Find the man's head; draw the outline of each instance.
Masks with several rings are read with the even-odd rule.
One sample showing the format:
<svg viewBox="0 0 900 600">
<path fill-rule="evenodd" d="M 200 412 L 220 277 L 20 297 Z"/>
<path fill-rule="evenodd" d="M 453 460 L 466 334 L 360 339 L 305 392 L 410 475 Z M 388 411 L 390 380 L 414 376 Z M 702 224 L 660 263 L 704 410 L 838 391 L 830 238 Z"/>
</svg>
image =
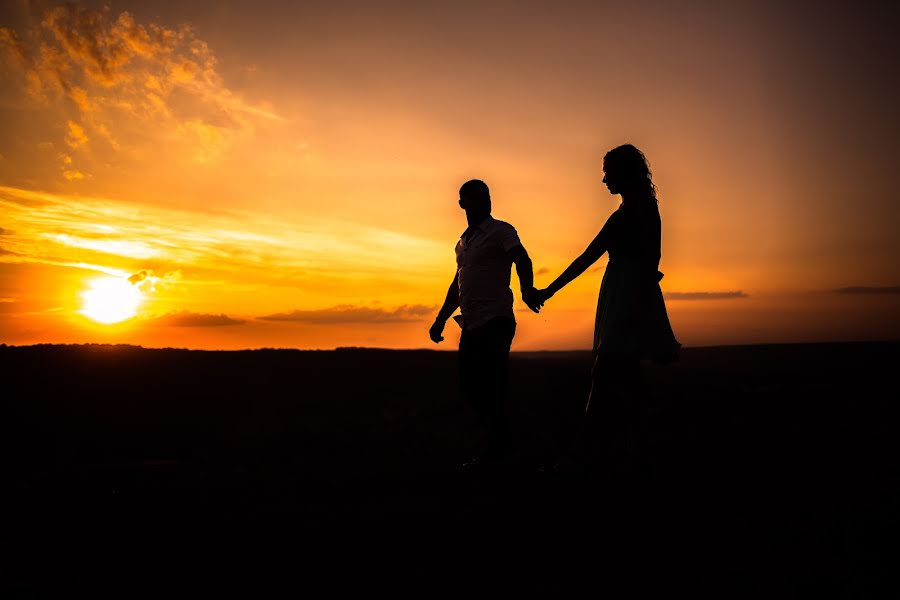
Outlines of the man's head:
<svg viewBox="0 0 900 600">
<path fill-rule="evenodd" d="M 482 180 L 474 179 L 463 184 L 459 191 L 459 204 L 467 213 L 489 215 L 491 212 L 491 202 L 489 188 Z"/>
</svg>

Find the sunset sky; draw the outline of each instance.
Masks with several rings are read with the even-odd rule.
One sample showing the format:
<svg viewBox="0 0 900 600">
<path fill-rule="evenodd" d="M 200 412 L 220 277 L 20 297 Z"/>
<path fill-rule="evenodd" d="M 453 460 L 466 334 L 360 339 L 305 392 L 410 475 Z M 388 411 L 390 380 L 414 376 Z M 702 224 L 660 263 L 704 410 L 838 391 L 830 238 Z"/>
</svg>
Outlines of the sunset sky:
<svg viewBox="0 0 900 600">
<path fill-rule="evenodd" d="M 763 2 L 279 2 L 8 2 L 0 11 L 0 342 L 8 344 L 102 342 L 213 349 L 272 347 L 331 348 L 339 346 L 432 347 L 426 333 L 455 271 L 453 246 L 466 225 L 456 194 L 463 181 L 481 177 L 491 188 L 495 217 L 513 223 L 535 263 L 537 286 L 544 287 L 585 247 L 619 203 L 601 183 L 603 152 L 626 141 L 642 149 L 652 165 L 663 222 L 662 284 L 675 334 L 684 345 L 900 339 L 900 81 L 897 3 Z M 589 348 L 604 259 L 535 314 L 523 309 L 514 277 L 519 328 L 513 350 Z M 444 349 L 454 349 L 459 333 L 450 321 Z"/>
</svg>

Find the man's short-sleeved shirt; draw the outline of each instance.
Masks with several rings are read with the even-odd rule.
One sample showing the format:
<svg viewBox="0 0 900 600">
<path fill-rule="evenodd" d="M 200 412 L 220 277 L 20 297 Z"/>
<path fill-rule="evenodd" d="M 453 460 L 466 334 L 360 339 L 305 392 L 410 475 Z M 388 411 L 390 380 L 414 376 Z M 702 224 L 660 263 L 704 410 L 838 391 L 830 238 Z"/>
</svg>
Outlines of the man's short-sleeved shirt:
<svg viewBox="0 0 900 600">
<path fill-rule="evenodd" d="M 510 283 L 512 260 L 507 256 L 510 250 L 521 244 L 516 231 L 511 225 L 488 216 L 485 220 L 462 236 L 456 246 L 457 271 L 459 279 L 459 303 L 462 315 L 461 326 L 467 329 L 475 328 L 498 316 L 503 316 L 514 320 L 513 305 L 513 294 L 510 288 Z"/>
</svg>

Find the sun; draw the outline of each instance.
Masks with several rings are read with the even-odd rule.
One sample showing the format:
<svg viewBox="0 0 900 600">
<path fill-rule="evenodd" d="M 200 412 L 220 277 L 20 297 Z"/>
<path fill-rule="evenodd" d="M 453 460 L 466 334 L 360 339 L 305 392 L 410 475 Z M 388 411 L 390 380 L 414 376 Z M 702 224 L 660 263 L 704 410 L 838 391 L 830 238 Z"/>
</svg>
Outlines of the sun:
<svg viewBox="0 0 900 600">
<path fill-rule="evenodd" d="M 89 288 L 81 294 L 82 302 L 82 309 L 80 313 L 100 323 L 109 324 L 121 322 L 136 315 L 138 307 L 142 299 L 140 290 L 126 279 L 122 278 L 106 277 L 92 280 L 89 284 Z"/>
</svg>

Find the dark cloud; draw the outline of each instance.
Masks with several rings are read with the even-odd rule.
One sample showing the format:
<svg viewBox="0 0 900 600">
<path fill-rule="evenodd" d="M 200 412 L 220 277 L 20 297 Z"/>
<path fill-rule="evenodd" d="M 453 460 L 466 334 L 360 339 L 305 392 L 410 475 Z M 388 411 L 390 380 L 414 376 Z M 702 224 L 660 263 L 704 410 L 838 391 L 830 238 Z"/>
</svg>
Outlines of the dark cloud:
<svg viewBox="0 0 900 600">
<path fill-rule="evenodd" d="M 541 275 L 546 274 L 550 272 L 548 268 L 541 268 L 536 271 L 535 270 L 535 275 Z"/>
<path fill-rule="evenodd" d="M 838 289 L 834 291 L 841 294 L 900 294 L 900 286 L 852 286 Z"/>
<path fill-rule="evenodd" d="M 10 231 L 1 227 L 0 228 L 0 235 L 6 235 L 10 233 Z"/>
<path fill-rule="evenodd" d="M 669 292 L 665 294 L 665 298 L 669 300 L 707 300 L 730 299 L 744 298 L 749 295 L 742 291 L 729 291 L 727 292 Z"/>
<path fill-rule="evenodd" d="M 171 313 L 152 319 L 153 322 L 164 326 L 181 327 L 215 327 L 241 325 L 245 323 L 245 321 L 229 317 L 223 313 L 218 315 L 212 314 L 193 313 L 185 311 L 180 312 Z"/>
<path fill-rule="evenodd" d="M 11 256 L 20 256 L 20 254 L 9 250 L 3 249 L 5 248 L 0 247 L 0 256 L 4 255 Z"/>
<path fill-rule="evenodd" d="M 393 310 L 347 305 L 340 305 L 331 308 L 314 310 L 297 310 L 287 313 L 281 313 L 258 317 L 263 320 L 299 322 L 315 324 L 370 323 L 391 323 L 420 321 L 432 315 L 436 310 L 435 306 L 415 305 L 403 305 Z"/>
</svg>

